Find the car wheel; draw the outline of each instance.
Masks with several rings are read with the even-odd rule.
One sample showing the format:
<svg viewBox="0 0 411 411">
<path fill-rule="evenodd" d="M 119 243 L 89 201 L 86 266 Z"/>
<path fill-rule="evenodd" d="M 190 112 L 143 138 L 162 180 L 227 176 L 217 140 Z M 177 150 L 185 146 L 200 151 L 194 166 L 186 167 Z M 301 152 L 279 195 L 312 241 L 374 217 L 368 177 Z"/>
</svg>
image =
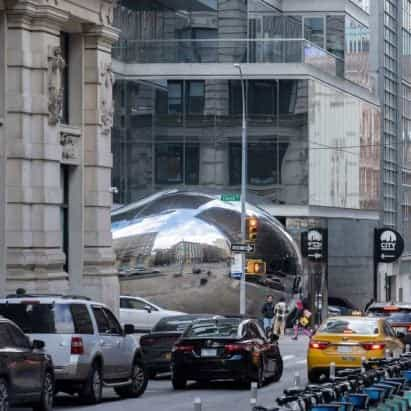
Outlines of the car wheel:
<svg viewBox="0 0 411 411">
<path fill-rule="evenodd" d="M 40 402 L 33 407 L 33 411 L 51 411 L 53 408 L 54 397 L 55 393 L 54 380 L 52 373 L 50 371 L 46 371 L 44 378 L 41 396 Z"/>
<path fill-rule="evenodd" d="M 172 375 L 171 379 L 173 387 L 176 390 L 181 390 L 186 388 L 187 384 L 187 379 L 183 377 L 177 373 L 173 372 Z"/>
<path fill-rule="evenodd" d="M 273 382 L 277 382 L 281 379 L 283 372 L 283 361 L 281 355 L 277 355 L 279 356 L 276 359 L 276 369 L 275 373 L 273 377 Z"/>
<path fill-rule="evenodd" d="M 88 404 L 96 404 L 100 403 L 102 399 L 102 395 L 103 385 L 101 367 L 97 363 L 93 363 L 89 376 L 84 389 L 81 395 L 84 401 Z"/>
<path fill-rule="evenodd" d="M 136 360 L 133 366 L 131 381 L 133 382 L 130 385 L 116 388 L 115 390 L 118 395 L 123 398 L 136 398 L 140 396 L 145 392 L 147 385 L 148 381 L 148 377 L 142 365 L 141 361 Z"/>
<path fill-rule="evenodd" d="M 8 387 L 7 382 L 3 379 L 1 377 L 0 382 L 0 411 L 9 411 L 9 398 Z"/>
</svg>

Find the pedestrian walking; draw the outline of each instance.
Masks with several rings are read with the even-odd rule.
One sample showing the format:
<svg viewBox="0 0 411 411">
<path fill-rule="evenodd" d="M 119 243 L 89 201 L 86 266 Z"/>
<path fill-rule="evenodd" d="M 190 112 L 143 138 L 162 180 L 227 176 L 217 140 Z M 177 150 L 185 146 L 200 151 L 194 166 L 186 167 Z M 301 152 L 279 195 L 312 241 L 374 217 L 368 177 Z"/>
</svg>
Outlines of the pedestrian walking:
<svg viewBox="0 0 411 411">
<path fill-rule="evenodd" d="M 288 312 L 288 308 L 284 298 L 281 298 L 279 302 L 275 305 L 274 310 L 274 334 L 278 335 L 279 336 L 285 335 L 286 316 Z"/>
<path fill-rule="evenodd" d="M 274 310 L 273 297 L 272 295 L 268 295 L 264 304 L 263 305 L 262 310 L 264 329 L 267 335 L 271 331 L 273 326 Z"/>
<path fill-rule="evenodd" d="M 311 337 L 312 333 L 310 327 L 309 329 L 311 315 L 312 315 L 310 311 L 304 308 L 303 302 L 299 300 L 296 304 L 296 311 L 294 327 L 294 334 L 293 339 L 297 341 L 300 331 L 305 335 Z"/>
</svg>

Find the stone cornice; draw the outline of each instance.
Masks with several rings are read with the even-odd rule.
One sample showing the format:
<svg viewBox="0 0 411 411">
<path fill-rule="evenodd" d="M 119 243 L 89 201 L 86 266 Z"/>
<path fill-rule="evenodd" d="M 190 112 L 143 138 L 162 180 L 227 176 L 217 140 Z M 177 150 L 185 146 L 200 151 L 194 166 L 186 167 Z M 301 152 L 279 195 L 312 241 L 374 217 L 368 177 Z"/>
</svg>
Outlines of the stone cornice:
<svg viewBox="0 0 411 411">
<path fill-rule="evenodd" d="M 94 43 L 108 46 L 111 48 L 112 44 L 118 40 L 119 36 L 120 30 L 110 26 L 89 24 L 83 24 L 83 32 L 86 38 L 88 38 L 96 42 Z"/>
<path fill-rule="evenodd" d="M 17 2 L 7 3 L 7 12 L 9 24 L 9 27 L 21 27 L 41 29 L 42 28 L 59 32 L 62 25 L 69 20 L 70 14 L 52 5 L 40 5 L 32 0 L 18 0 Z"/>
</svg>

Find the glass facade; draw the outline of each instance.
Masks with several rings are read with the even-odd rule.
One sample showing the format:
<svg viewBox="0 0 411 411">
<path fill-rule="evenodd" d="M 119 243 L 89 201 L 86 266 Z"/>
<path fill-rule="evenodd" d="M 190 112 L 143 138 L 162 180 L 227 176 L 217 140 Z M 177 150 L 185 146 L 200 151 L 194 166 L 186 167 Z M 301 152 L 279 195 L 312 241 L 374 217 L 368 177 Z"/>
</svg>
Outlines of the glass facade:
<svg viewBox="0 0 411 411">
<path fill-rule="evenodd" d="M 296 205 L 316 205 L 360 209 L 378 209 L 379 187 L 379 112 L 376 108 L 318 82 L 303 80 L 261 80 L 247 80 L 248 143 L 248 183 L 250 192 L 271 203 Z M 161 189 L 182 187 L 196 190 L 239 191 L 241 182 L 241 86 L 238 80 L 189 80 L 179 81 L 165 79 L 157 82 L 117 80 L 114 92 L 117 103 L 113 133 L 113 149 L 114 157 L 113 184 L 119 191 L 114 200 L 118 203 L 129 203 Z"/>
<path fill-rule="evenodd" d="M 156 82 L 130 81 L 117 81 L 114 88 L 115 99 L 123 105 L 117 104 L 113 132 L 113 149 L 114 157 L 113 184 L 120 190 L 115 202 L 127 203 L 161 189 L 173 187 L 182 187 L 238 190 L 241 182 L 241 86 L 238 80 L 204 80 L 190 81 L 163 80 Z M 307 132 L 307 80 L 249 80 L 247 84 L 248 128 L 248 183 L 251 191 L 274 202 L 292 204 L 307 204 L 307 186 L 308 137 Z"/>
</svg>

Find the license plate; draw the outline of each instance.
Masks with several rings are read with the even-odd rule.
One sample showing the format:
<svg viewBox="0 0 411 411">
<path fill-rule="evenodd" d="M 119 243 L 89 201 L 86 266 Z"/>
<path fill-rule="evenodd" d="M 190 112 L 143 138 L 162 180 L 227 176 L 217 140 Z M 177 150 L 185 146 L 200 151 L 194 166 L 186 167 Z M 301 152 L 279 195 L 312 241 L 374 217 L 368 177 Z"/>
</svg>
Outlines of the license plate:
<svg viewBox="0 0 411 411">
<path fill-rule="evenodd" d="M 217 355 L 217 350 L 215 349 L 202 349 L 201 352 L 201 356 L 204 357 L 216 357 Z"/>
<path fill-rule="evenodd" d="M 352 352 L 352 348 L 349 346 L 339 346 L 338 348 L 338 352 L 342 354 L 348 354 Z"/>
<path fill-rule="evenodd" d="M 169 361 L 170 359 L 171 361 L 171 353 L 165 353 L 164 356 L 165 360 Z"/>
</svg>

